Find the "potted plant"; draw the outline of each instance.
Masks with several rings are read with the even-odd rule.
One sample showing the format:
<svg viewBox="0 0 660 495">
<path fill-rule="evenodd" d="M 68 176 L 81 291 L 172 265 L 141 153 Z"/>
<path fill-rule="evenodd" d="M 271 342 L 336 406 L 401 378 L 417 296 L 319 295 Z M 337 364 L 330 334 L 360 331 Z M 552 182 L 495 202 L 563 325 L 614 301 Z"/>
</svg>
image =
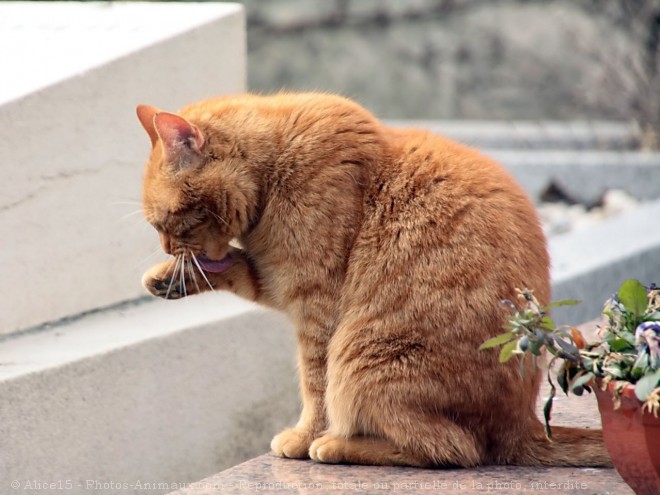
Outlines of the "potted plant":
<svg viewBox="0 0 660 495">
<path fill-rule="evenodd" d="M 626 280 L 603 309 L 604 321 L 598 332 L 599 339 L 587 344 L 581 333 L 574 327 L 556 325 L 549 315 L 550 307 L 577 304 L 579 301 L 560 301 L 543 308 L 529 290 L 518 291 L 521 304 L 517 308 L 510 300 L 503 303 L 511 308 L 511 316 L 506 324 L 507 332 L 486 341 L 479 349 L 486 349 L 501 346 L 499 361 L 504 362 L 519 355 L 522 373 L 525 359 L 531 359 L 536 370 L 536 360 L 546 352 L 551 358 L 547 370 L 551 391 L 544 408 L 547 435 L 551 438 L 550 415 L 557 384 L 564 392 L 579 395 L 594 390 L 601 416 L 605 443 L 617 471 L 638 495 L 660 495 L 660 352 L 660 289 L 653 286 L 646 288 L 636 280 Z M 554 379 L 552 375 L 555 362 L 559 364 Z"/>
</svg>

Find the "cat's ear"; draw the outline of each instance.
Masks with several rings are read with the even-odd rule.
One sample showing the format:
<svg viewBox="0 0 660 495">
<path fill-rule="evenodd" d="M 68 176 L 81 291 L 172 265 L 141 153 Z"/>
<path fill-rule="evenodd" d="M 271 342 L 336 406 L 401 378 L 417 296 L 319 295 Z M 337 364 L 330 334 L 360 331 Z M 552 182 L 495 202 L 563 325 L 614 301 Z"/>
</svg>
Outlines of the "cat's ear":
<svg viewBox="0 0 660 495">
<path fill-rule="evenodd" d="M 193 161 L 201 156 L 201 151 L 205 141 L 204 137 L 199 129 L 193 124 L 189 122 L 184 118 L 175 114 L 165 112 L 161 112 L 154 115 L 153 122 L 156 131 L 162 142 L 165 154 L 169 159 L 181 166 L 189 165 Z"/>
<path fill-rule="evenodd" d="M 149 135 L 151 141 L 152 147 L 155 145 L 159 137 L 154 125 L 154 116 L 157 114 L 162 112 L 161 110 L 155 107 L 147 105 L 137 105 L 136 111 L 138 118 L 143 127 Z"/>
</svg>

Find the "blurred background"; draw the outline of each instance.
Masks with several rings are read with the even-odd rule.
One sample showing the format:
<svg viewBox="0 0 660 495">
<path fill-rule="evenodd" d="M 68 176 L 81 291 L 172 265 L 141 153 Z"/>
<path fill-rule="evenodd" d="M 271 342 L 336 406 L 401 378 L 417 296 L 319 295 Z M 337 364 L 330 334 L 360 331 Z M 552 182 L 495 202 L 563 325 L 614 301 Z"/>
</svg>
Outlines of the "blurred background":
<svg viewBox="0 0 660 495">
<path fill-rule="evenodd" d="M 355 97 L 384 118 L 556 119 L 596 118 L 631 119 L 657 126 L 660 110 L 660 2 L 656 0 L 339 0 L 245 0 L 248 16 L 249 83 L 251 90 L 316 89 L 340 92 Z"/>
<path fill-rule="evenodd" d="M 391 118 L 470 119 L 634 119 L 650 131 L 658 128 L 660 116 L 660 0 L 247 0 L 243 0 L 247 13 L 249 89 L 254 91 L 315 90 L 338 92 L 357 99 L 379 116 Z M 654 145 L 653 135 L 647 135 L 648 145 Z"/>
<path fill-rule="evenodd" d="M 174 485 L 194 481 L 268 451 L 269 439 L 283 427 L 295 423 L 299 408 L 295 362 L 295 334 L 286 318 L 221 292 L 172 302 L 146 297 L 139 278 L 162 254 L 156 234 L 142 218 L 140 196 L 143 166 L 150 144 L 135 116 L 135 105 L 145 103 L 171 110 L 211 96 L 241 92 L 326 91 L 350 96 L 392 125 L 424 127 L 477 147 L 501 162 L 523 186 L 535 202 L 549 238 L 555 299 L 576 298 L 585 302 L 562 312 L 558 320 L 577 324 L 597 317 L 605 301 L 626 277 L 660 283 L 660 151 L 660 0 L 243 0 L 242 6 L 225 2 L 0 2 L 0 271 L 6 286 L 0 305 L 0 493 L 28 493 L 25 480 L 76 481 L 72 493 L 111 492 L 108 481 L 158 480 Z M 20 490 L 8 491 L 6 480 L 19 480 Z M 145 493 L 135 487 L 121 493 Z M 148 493 L 167 493 L 166 486 Z"/>
<path fill-rule="evenodd" d="M 427 119 L 595 119 L 636 120 L 647 131 L 645 146 L 658 145 L 652 131 L 657 131 L 660 120 L 660 0 L 243 0 L 247 15 L 248 59 L 248 86 L 251 91 L 314 90 L 337 92 L 356 99 L 381 117 Z"/>
</svg>

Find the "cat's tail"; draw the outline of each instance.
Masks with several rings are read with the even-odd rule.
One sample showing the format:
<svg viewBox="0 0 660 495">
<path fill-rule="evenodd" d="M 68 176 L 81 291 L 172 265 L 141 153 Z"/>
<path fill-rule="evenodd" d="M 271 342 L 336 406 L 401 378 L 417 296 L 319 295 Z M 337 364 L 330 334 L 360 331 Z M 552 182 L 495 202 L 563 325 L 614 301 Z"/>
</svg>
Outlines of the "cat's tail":
<svg viewBox="0 0 660 495">
<path fill-rule="evenodd" d="M 611 467 L 612 463 L 604 444 L 602 430 L 574 428 L 568 427 L 552 426 L 552 439 L 542 438 L 537 437 L 532 440 L 521 450 L 515 464 L 533 466 L 567 466 L 590 467 Z"/>
</svg>

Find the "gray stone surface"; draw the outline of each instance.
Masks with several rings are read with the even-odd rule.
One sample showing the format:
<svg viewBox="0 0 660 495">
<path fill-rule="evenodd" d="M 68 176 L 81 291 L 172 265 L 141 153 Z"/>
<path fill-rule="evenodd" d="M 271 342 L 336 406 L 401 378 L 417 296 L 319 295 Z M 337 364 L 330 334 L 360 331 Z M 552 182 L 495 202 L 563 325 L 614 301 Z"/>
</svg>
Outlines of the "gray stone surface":
<svg viewBox="0 0 660 495">
<path fill-rule="evenodd" d="M 625 483 L 614 469 L 492 466 L 467 469 L 424 469 L 397 467 L 334 465 L 279 458 L 271 454 L 266 454 L 202 480 L 183 486 L 171 485 L 173 495 L 213 495 L 217 494 L 238 495 L 258 493 L 266 495 L 297 495 L 346 494 L 378 495 L 393 493 L 408 495 L 427 493 L 449 495 L 499 493 L 503 495 L 516 495 L 532 493 L 536 495 L 634 495 L 632 489 Z"/>
</svg>

